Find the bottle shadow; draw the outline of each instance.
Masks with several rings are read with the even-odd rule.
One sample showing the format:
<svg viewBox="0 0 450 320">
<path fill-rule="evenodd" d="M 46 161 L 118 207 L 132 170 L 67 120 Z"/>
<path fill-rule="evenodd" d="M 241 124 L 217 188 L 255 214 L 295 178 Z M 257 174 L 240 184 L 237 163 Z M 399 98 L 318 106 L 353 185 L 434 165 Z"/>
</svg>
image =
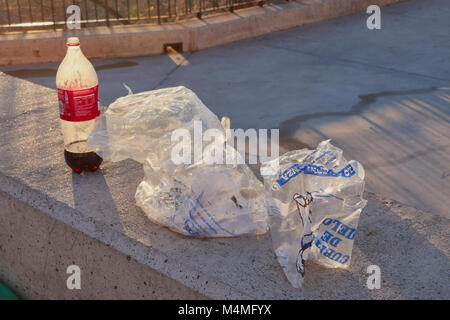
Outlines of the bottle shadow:
<svg viewBox="0 0 450 320">
<path fill-rule="evenodd" d="M 72 183 L 74 204 L 74 208 L 86 214 L 86 215 L 111 227 L 117 227 L 121 228 L 121 221 L 112 195 L 101 166 L 100 169 L 94 172 L 84 172 L 80 174 L 72 172 Z"/>
</svg>

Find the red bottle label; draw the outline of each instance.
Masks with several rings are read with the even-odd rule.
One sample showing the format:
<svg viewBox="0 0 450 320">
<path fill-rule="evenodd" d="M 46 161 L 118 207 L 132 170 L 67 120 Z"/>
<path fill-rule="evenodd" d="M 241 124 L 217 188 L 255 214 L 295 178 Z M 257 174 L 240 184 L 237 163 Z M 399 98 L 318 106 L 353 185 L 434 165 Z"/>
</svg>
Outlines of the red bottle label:
<svg viewBox="0 0 450 320">
<path fill-rule="evenodd" d="M 94 119 L 100 115 L 98 100 L 98 85 L 89 89 L 73 90 L 58 89 L 58 94 L 60 117 L 63 120 L 75 122 L 86 121 Z"/>
</svg>

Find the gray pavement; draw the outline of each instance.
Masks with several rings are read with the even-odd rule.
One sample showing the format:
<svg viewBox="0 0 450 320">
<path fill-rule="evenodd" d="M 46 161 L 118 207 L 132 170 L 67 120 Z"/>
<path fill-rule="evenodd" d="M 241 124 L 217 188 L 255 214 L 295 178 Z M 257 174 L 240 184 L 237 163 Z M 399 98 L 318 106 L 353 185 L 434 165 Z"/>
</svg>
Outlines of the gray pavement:
<svg viewBox="0 0 450 320">
<path fill-rule="evenodd" d="M 412 1 L 382 8 L 382 30 L 368 30 L 364 24 L 368 15 L 362 13 L 198 52 L 183 54 L 188 63 L 180 66 L 167 56 L 157 56 L 93 61 L 97 69 L 101 86 L 101 102 L 106 105 L 127 92 L 121 83 L 125 83 L 136 92 L 168 86 L 184 85 L 194 90 L 210 109 L 220 116 L 229 115 L 233 128 L 281 128 L 281 147 L 285 150 L 316 146 L 321 140 L 330 138 L 343 150 L 347 158 L 358 159 L 366 168 L 368 190 L 427 211 L 450 217 L 448 191 L 450 187 L 450 73 L 450 4 L 447 0 Z M 53 89 L 58 64 L 46 64 L 5 67 L 0 70 L 12 75 Z"/>
</svg>

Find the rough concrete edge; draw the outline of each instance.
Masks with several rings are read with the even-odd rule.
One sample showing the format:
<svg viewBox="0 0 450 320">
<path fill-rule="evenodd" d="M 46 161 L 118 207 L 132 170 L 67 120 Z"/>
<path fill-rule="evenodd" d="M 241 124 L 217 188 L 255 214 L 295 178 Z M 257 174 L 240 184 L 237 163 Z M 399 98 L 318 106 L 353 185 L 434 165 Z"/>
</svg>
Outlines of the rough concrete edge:
<svg viewBox="0 0 450 320">
<path fill-rule="evenodd" d="M 168 257 L 163 253 L 155 248 L 149 247 L 113 229 L 102 222 L 86 216 L 81 212 L 28 186 L 17 179 L 9 177 L 0 172 L 0 190 L 38 210 L 43 213 L 48 215 L 62 223 L 67 225 L 78 231 L 83 233 L 126 255 L 164 275 L 179 282 L 189 288 L 212 299 L 250 299 L 253 298 L 216 279 L 195 270 L 188 266 L 182 265 L 179 262 L 163 263 Z M 207 280 L 208 286 L 200 286 L 199 283 L 205 283 Z M 80 230 L 79 225 L 85 225 L 84 230 Z M 66 213 L 70 210 L 75 212 L 71 214 Z M 133 248 L 132 250 L 126 249 Z"/>
<path fill-rule="evenodd" d="M 113 58 L 162 54 L 164 43 L 182 42 L 185 51 L 195 51 L 259 36 L 270 33 L 355 13 L 363 11 L 370 5 L 376 5 L 383 6 L 403 2 L 408 0 L 315 0 L 306 2 L 294 2 L 263 7 L 238 10 L 231 14 L 224 14 L 216 15 L 200 20 L 192 20 L 179 23 L 160 25 L 147 25 L 116 28 L 99 27 L 73 31 L 65 31 L 33 32 L 25 33 L 0 35 L 0 65 L 8 65 L 51 62 L 61 61 L 65 54 L 64 39 L 69 36 L 78 36 L 82 38 L 84 52 L 88 58 Z"/>
<path fill-rule="evenodd" d="M 0 281 L 9 286 L 22 300 L 102 300 L 106 299 L 125 300 L 135 299 L 140 300 L 162 300 L 166 299 L 183 300 L 205 300 L 207 297 L 173 279 L 168 277 L 128 256 L 32 207 L 28 204 L 0 190 L 0 206 L 6 211 L 6 215 L 0 214 L 0 221 L 10 219 L 14 220 L 10 228 L 10 224 L 0 225 L 0 251 L 6 258 L 0 260 Z M 84 283 L 83 290 L 67 290 L 67 267 L 74 264 L 79 265 L 84 274 Z M 78 247 L 77 255 L 73 255 L 74 249 Z M 104 264 L 104 259 L 109 259 L 109 263 Z M 86 286 L 86 277 L 88 282 Z"/>
</svg>

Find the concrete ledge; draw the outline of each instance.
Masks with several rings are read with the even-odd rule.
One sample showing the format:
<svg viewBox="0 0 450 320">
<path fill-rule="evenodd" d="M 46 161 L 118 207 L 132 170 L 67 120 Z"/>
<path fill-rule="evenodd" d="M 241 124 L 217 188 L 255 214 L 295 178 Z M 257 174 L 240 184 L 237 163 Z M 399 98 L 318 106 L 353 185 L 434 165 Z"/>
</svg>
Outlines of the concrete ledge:
<svg viewBox="0 0 450 320">
<path fill-rule="evenodd" d="M 9 284 L 22 299 L 179 299 L 206 299 L 206 297 L 170 278 L 138 262 L 129 256 L 111 248 L 107 245 L 61 222 L 6 193 L 0 191 L 0 204 L 2 211 L 0 218 L 0 251 L 2 258 L 0 262 L 0 281 Z M 66 283 L 69 276 L 66 271 L 69 265 L 76 265 L 80 267 L 81 273 L 81 290 L 68 290 Z"/>
<path fill-rule="evenodd" d="M 352 264 L 348 270 L 330 270 L 308 263 L 304 287 L 300 290 L 291 287 L 276 260 L 271 244 L 270 236 L 223 239 L 194 239 L 181 236 L 150 222 L 135 204 L 134 193 L 143 175 L 142 166 L 135 162 L 105 163 L 98 172 L 82 176 L 72 173 L 65 164 L 63 156 L 63 144 L 58 116 L 57 95 L 54 90 L 0 73 L 0 228 L 0 279 L 27 298 L 93 299 L 98 298 L 179 298 L 192 299 L 204 297 L 218 299 L 395 299 L 448 299 L 448 273 L 450 262 L 448 256 L 449 220 L 430 212 L 421 211 L 371 193 L 365 193 L 368 204 L 361 216 L 353 250 Z M 66 289 L 66 269 L 71 263 L 82 267 L 82 287 L 80 291 Z M 382 289 L 369 291 L 366 286 L 368 265 L 379 265 L 382 271 Z"/>
<path fill-rule="evenodd" d="M 182 42 L 184 51 L 195 51 L 294 27 L 359 12 L 365 11 L 369 5 L 375 4 L 381 6 L 401 2 L 406 0 L 306 0 L 299 2 L 295 2 L 258 8 L 244 9 L 231 14 L 221 14 L 203 19 L 171 24 L 157 25 L 125 26 L 89 28 L 77 31 L 47 31 L 0 35 L 0 65 L 9 65 L 33 63 L 53 62 L 62 61 L 66 51 L 64 43 L 66 37 L 76 35 L 82 39 L 83 52 L 90 58 L 108 58 L 138 56 L 157 54 L 163 53 L 163 44 Z"/>
</svg>

